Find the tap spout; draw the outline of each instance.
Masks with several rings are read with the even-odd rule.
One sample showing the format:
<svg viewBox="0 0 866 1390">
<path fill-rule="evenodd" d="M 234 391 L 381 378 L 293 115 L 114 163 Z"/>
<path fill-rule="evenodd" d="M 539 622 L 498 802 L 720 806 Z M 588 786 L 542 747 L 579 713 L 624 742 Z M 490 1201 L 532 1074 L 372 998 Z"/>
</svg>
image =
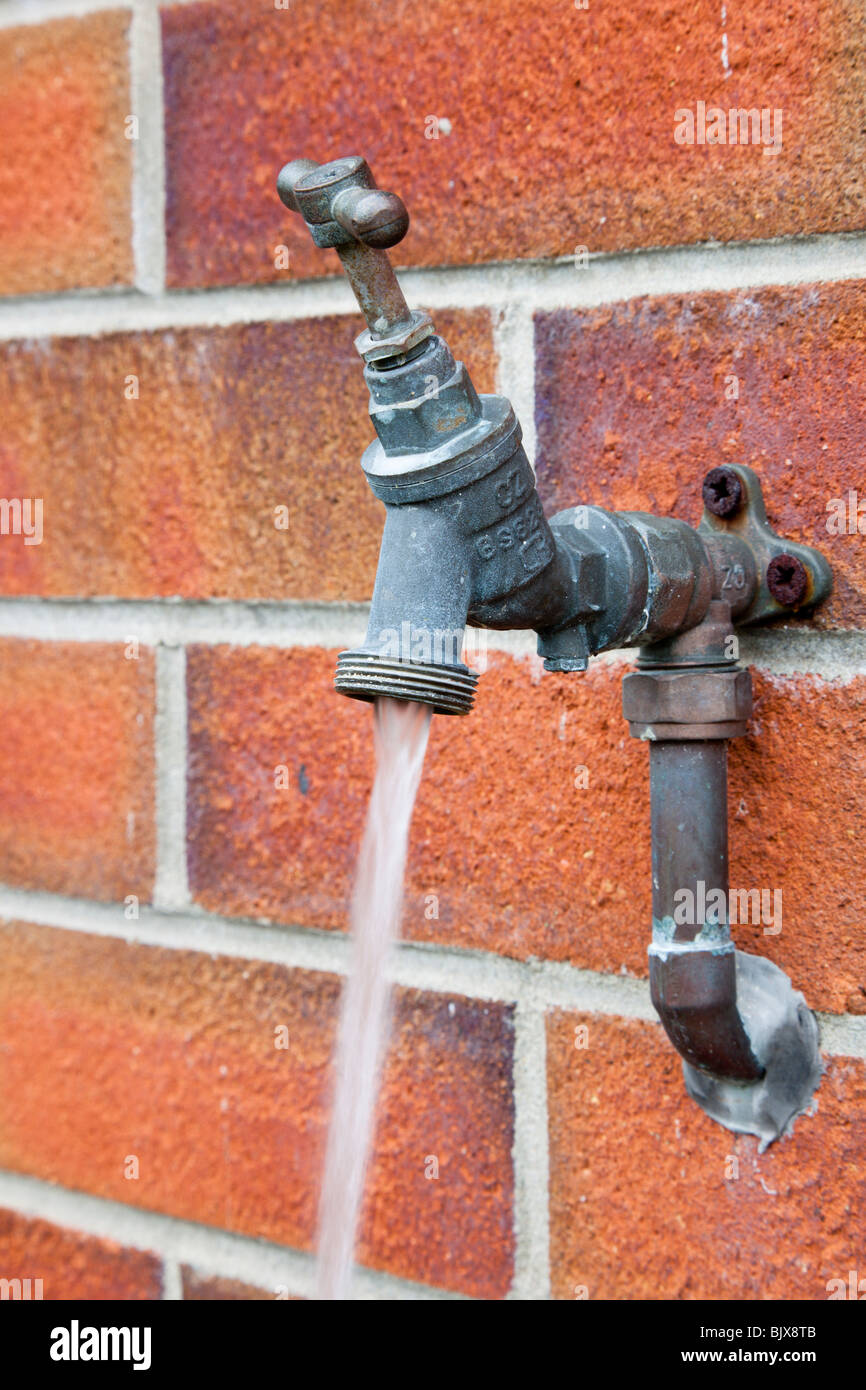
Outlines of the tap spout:
<svg viewBox="0 0 866 1390">
<path fill-rule="evenodd" d="M 537 494 L 532 470 L 522 446 L 520 426 L 507 399 L 491 395 L 478 396 L 465 369 L 436 334 L 408 361 L 386 369 L 370 363 L 365 372 L 371 395 L 370 411 L 378 436 L 361 460 L 371 487 L 387 511 L 368 628 L 363 647 L 340 655 L 335 685 L 340 692 L 371 701 L 379 694 L 429 703 L 438 713 L 465 714 L 471 708 L 477 677 L 461 660 L 465 626 L 542 629 L 566 620 L 574 612 L 575 594 L 570 560 L 554 538 Z"/>
</svg>

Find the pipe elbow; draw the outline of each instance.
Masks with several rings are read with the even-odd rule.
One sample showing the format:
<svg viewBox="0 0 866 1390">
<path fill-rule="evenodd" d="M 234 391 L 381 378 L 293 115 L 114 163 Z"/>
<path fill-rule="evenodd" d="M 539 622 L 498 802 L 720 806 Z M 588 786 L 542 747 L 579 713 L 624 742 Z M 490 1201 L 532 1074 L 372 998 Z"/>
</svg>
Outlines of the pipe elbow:
<svg viewBox="0 0 866 1390">
<path fill-rule="evenodd" d="M 729 942 L 717 948 L 701 948 L 693 942 L 654 942 L 650 948 L 650 982 L 652 1002 L 671 1042 L 689 1066 L 737 1082 L 755 1082 L 765 1076 L 765 1068 L 755 1055 L 738 1008 L 734 946 Z"/>
<path fill-rule="evenodd" d="M 695 1065 L 683 1054 L 684 1079 L 689 1096 L 712 1118 L 733 1132 L 756 1134 L 760 1151 L 789 1132 L 795 1119 L 810 1109 L 823 1072 L 817 1022 L 800 991 L 795 990 L 788 976 L 769 959 L 738 951 L 734 952 L 737 1019 L 762 1074 L 753 1081 Z"/>
<path fill-rule="evenodd" d="M 728 923 L 739 920 L 740 894 L 730 894 L 727 810 L 727 748 L 729 739 L 744 732 L 751 705 L 749 674 L 724 658 L 730 621 L 727 605 L 714 601 L 701 629 L 642 651 L 641 669 L 624 679 L 624 707 L 633 735 L 649 742 L 653 893 L 653 939 L 649 951 L 651 998 L 666 1033 L 682 1059 L 687 1091 L 708 1114 L 731 1130 L 757 1134 L 763 1147 L 779 1138 L 810 1104 L 822 1072 L 815 1019 L 785 973 L 767 959 L 735 951 Z"/>
<path fill-rule="evenodd" d="M 794 1119 L 808 1108 L 822 1075 L 817 1024 L 804 999 L 781 969 L 765 958 L 733 950 L 730 944 L 720 950 L 695 949 L 688 943 L 654 943 L 650 950 L 651 999 L 669 1038 L 682 1059 L 687 1092 L 710 1117 L 734 1132 L 751 1133 L 759 1138 L 761 1151 L 789 1131 Z"/>
</svg>

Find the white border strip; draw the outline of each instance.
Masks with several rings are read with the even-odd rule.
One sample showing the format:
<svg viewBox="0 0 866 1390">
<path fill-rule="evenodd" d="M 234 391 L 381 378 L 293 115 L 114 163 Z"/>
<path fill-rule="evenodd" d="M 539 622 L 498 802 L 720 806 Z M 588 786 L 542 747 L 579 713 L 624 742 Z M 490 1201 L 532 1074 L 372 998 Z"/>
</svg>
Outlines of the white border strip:
<svg viewBox="0 0 866 1390">
<path fill-rule="evenodd" d="M 522 309 L 525 313 L 597 307 L 649 295 L 687 295 L 809 283 L 827 284 L 866 277 L 866 232 L 753 242 L 711 243 L 591 256 L 587 265 L 577 269 L 570 259 L 490 263 L 474 266 L 401 270 L 401 284 L 408 300 L 433 311 L 445 308 Z M 188 327 L 216 327 L 255 322 L 286 322 L 337 314 L 359 315 L 357 305 L 344 277 L 325 277 L 281 284 L 170 292 L 149 297 L 131 291 L 73 292 L 59 296 L 9 298 L 0 302 L 0 340 L 89 335 Z"/>
<path fill-rule="evenodd" d="M 154 1254 L 165 1260 L 163 1298 L 180 1297 L 180 1265 L 187 1264 L 200 1274 L 237 1280 L 268 1290 L 283 1290 L 306 1299 L 314 1296 L 315 1265 L 312 1255 L 254 1238 L 237 1235 L 64 1188 L 27 1176 L 0 1170 L 0 1207 L 88 1235 Z M 425 1300 L 467 1301 L 465 1296 L 410 1282 L 357 1266 L 352 1286 L 352 1299 L 404 1301 Z"/>
<path fill-rule="evenodd" d="M 546 1021 L 544 1008 L 518 1002 L 515 1012 L 515 1046 L 513 1076 L 514 1130 L 513 1160 L 515 1189 L 514 1208 L 515 1260 L 513 1285 L 508 1297 L 515 1300 L 545 1301 L 551 1297 L 549 1249 L 549 1150 Z"/>
<path fill-rule="evenodd" d="M 127 10 L 134 0 L 3 0 L 0 4 L 0 29 L 29 25 L 36 25 L 69 18 L 82 18 L 94 13 L 107 10 Z"/>
<path fill-rule="evenodd" d="M 142 645 L 188 646 L 193 644 L 246 646 L 297 647 L 317 646 L 339 648 L 359 644 L 365 634 L 370 604 L 331 603 L 255 602 L 225 600 L 103 600 L 0 598 L 0 636 L 40 640 L 84 642 L 119 642 L 135 635 Z"/>
<path fill-rule="evenodd" d="M 132 19 L 130 27 L 130 91 L 131 113 L 138 118 L 138 139 L 133 142 L 132 213 L 132 236 L 136 286 L 143 294 L 159 296 L 165 291 L 165 184 L 163 86 L 161 34 L 158 0 L 133 0 Z"/>
<path fill-rule="evenodd" d="M 125 921 L 123 906 L 0 886 L 0 920 L 22 922 L 108 937 L 137 944 L 281 964 L 289 968 L 345 975 L 350 967 L 350 940 L 342 933 L 225 918 L 196 909 L 185 913 L 169 913 L 143 905 L 138 921 Z M 537 960 L 519 961 L 491 953 L 402 941 L 393 955 L 389 973 L 391 982 L 408 988 L 516 1005 L 539 1014 L 554 1009 L 605 1014 L 657 1023 L 646 979 L 595 972 L 560 962 Z M 866 1016 L 820 1014 L 823 1048 L 828 1053 L 866 1058 Z"/>
<path fill-rule="evenodd" d="M 170 1256 L 164 1256 L 162 1262 L 162 1280 L 163 1290 L 162 1297 L 164 1301 L 183 1301 L 183 1280 L 181 1267 L 178 1260 Z"/>
<path fill-rule="evenodd" d="M 135 636 L 142 645 L 174 648 L 198 644 L 290 648 L 318 647 L 335 650 L 355 647 L 364 639 L 370 604 L 327 602 L 200 600 L 49 599 L 0 597 L 0 637 L 42 641 L 123 642 Z M 825 680 L 848 681 L 866 675 L 866 632 L 815 630 L 774 624 L 772 628 L 739 631 L 741 661 L 774 675 L 813 674 Z M 535 634 L 530 631 L 490 631 L 485 634 L 487 649 L 525 659 L 537 660 Z M 627 664 L 637 658 L 635 649 L 619 649 L 593 658 L 593 663 Z"/>
<path fill-rule="evenodd" d="M 184 648 L 160 646 L 156 648 L 156 713 L 154 733 L 156 782 L 157 870 L 153 902 L 160 909 L 186 909 L 190 904 L 186 857 L 187 731 L 186 654 Z"/>
<path fill-rule="evenodd" d="M 497 391 L 511 400 L 516 415 L 521 424 L 524 447 L 530 462 L 534 467 L 536 454 L 535 393 L 535 339 L 533 314 L 529 305 L 508 305 L 493 315 L 493 344 L 497 365 Z"/>
</svg>

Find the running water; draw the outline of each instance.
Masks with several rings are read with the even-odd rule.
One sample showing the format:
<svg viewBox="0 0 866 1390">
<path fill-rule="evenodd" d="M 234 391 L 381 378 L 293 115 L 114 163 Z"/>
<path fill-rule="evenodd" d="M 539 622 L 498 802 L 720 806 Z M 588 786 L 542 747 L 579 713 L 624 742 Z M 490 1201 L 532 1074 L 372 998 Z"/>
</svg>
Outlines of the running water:
<svg viewBox="0 0 866 1390">
<path fill-rule="evenodd" d="M 351 968 L 344 990 L 337 1047 L 335 1088 L 319 1211 L 317 1298 L 338 1301 L 348 1297 L 356 1236 L 379 1085 L 379 1075 L 390 1025 L 385 967 L 389 951 L 399 932 L 409 828 L 424 760 L 431 715 L 429 706 L 379 697 L 373 710 L 377 767 L 358 864 L 351 914 L 353 949 Z"/>
</svg>

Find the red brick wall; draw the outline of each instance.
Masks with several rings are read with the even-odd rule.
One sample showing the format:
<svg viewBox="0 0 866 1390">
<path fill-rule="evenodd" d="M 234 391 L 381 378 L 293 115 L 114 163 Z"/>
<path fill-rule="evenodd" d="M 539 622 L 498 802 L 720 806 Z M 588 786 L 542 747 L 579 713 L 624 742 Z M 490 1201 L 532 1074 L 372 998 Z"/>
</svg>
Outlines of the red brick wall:
<svg viewBox="0 0 866 1390">
<path fill-rule="evenodd" d="M 361 1229 L 359 1287 L 372 1296 L 826 1299 L 829 1280 L 866 1273 L 866 963 L 862 791 L 866 767 L 866 533 L 827 530 L 832 499 L 866 498 L 866 109 L 863 18 L 853 0 L 813 7 L 717 6 L 402 0 L 251 0 L 85 8 L 41 0 L 0 15 L 0 497 L 42 500 L 43 540 L 0 534 L 0 1278 L 42 1279 L 43 1297 L 250 1299 L 307 1297 L 351 877 L 373 768 L 370 710 L 331 693 L 334 655 L 363 629 L 383 518 L 357 463 L 370 436 L 351 296 L 273 191 L 287 158 L 364 153 L 381 184 L 405 196 L 414 224 L 396 254 L 411 302 L 428 309 L 481 390 L 504 390 L 518 408 L 548 510 L 583 501 L 697 518 L 702 474 L 724 460 L 750 464 L 764 479 L 772 524 L 823 549 L 835 567 L 834 597 L 814 618 L 743 640 L 757 680 L 751 733 L 730 752 L 733 882 L 782 889 L 783 932 L 737 927 L 737 945 L 777 961 L 820 1014 L 826 1066 L 814 1113 L 767 1153 L 711 1123 L 691 1102 L 648 1000 L 649 852 L 646 756 L 620 717 L 621 660 L 597 662 L 583 678 L 542 674 L 529 640 L 493 642 L 469 720 L 435 720 L 413 830 L 391 1037 Z M 695 103 L 782 111 L 781 149 L 676 143 L 674 113 Z"/>
</svg>

